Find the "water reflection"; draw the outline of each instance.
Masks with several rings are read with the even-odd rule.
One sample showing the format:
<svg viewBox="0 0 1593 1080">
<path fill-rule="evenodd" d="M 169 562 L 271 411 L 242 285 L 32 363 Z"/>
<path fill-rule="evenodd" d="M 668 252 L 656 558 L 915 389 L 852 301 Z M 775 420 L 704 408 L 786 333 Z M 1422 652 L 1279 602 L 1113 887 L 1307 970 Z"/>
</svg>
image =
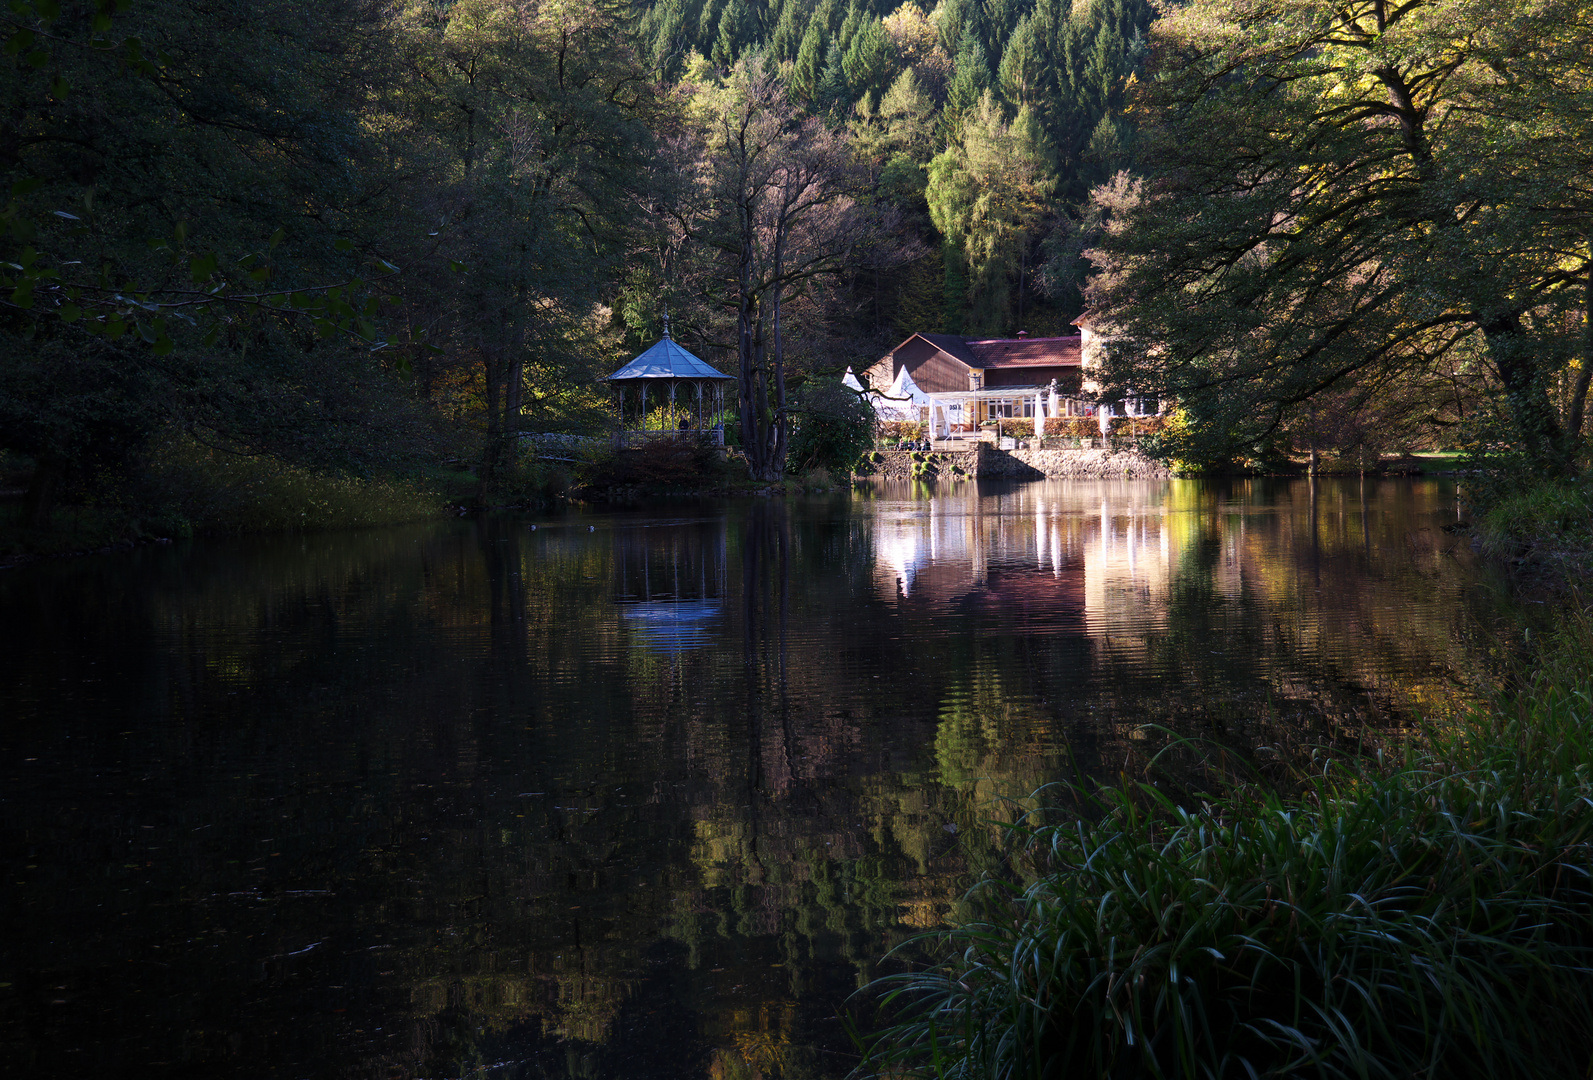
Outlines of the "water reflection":
<svg viewBox="0 0 1593 1080">
<path fill-rule="evenodd" d="M 1386 725 L 1461 695 L 1489 670 L 1486 599 L 1448 533 L 1454 494 L 1442 484 L 1255 484 L 1043 483 L 937 491 L 881 487 L 845 497 L 525 521 L 502 519 L 339 535 L 221 542 L 24 567 L 0 577 L 0 856 L 6 883 L 0 897 L 0 1052 L 30 1075 L 841 1076 L 850 1062 L 834 1009 L 890 944 L 952 912 L 966 876 L 993 858 L 997 795 L 1025 793 L 1071 766 L 1110 772 L 1140 753 L 1147 721 L 1244 748 Z"/>
<path fill-rule="evenodd" d="M 687 525 L 676 522 L 614 533 L 615 596 L 622 618 L 641 642 L 671 655 L 684 649 L 707 645 L 722 625 L 727 601 L 727 520 L 721 517 Z"/>
</svg>

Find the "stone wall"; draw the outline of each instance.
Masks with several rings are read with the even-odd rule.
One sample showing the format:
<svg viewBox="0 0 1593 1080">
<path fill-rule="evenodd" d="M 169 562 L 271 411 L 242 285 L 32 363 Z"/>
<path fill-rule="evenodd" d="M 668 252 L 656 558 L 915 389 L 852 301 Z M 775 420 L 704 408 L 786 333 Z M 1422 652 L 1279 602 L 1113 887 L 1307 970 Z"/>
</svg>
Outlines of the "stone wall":
<svg viewBox="0 0 1593 1080">
<path fill-rule="evenodd" d="M 908 480 L 916 477 L 931 478 L 973 478 L 977 464 L 976 451 L 926 451 L 880 450 L 873 453 L 880 459 L 872 463 L 872 471 L 865 475 L 884 480 Z"/>
<path fill-rule="evenodd" d="M 982 478 L 1027 479 L 1054 478 L 1100 479 L 1105 478 L 1163 479 L 1170 474 L 1166 467 L 1132 450 L 1102 449 L 1000 450 L 988 443 L 979 443 L 969 450 L 931 451 L 879 450 L 866 475 L 884 480 Z"/>
<path fill-rule="evenodd" d="M 1106 478 L 1158 479 L 1171 476 L 1166 464 L 1146 457 L 1133 449 L 1058 449 L 1054 450 L 1024 450 L 1005 452 L 1032 470 L 1051 478 L 1101 479 Z"/>
</svg>

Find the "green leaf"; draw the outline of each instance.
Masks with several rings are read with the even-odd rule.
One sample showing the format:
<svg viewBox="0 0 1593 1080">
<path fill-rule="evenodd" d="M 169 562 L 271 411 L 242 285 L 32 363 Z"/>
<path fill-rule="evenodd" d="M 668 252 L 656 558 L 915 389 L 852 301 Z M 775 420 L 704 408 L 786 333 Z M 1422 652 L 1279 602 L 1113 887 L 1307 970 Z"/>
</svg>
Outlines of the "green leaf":
<svg viewBox="0 0 1593 1080">
<path fill-rule="evenodd" d="M 47 51 L 41 50 L 35 50 L 28 53 L 24 58 L 26 62 L 35 69 L 42 69 L 48 65 L 50 60 L 50 55 Z"/>
<path fill-rule="evenodd" d="M 398 273 L 400 268 L 393 264 L 385 260 L 379 260 L 380 266 L 388 273 Z"/>
<path fill-rule="evenodd" d="M 122 337 L 126 331 L 126 324 L 119 315 L 113 315 L 107 320 L 106 327 L 106 336 L 112 340 L 116 340 Z"/>
<path fill-rule="evenodd" d="M 284 228 L 279 227 L 273 232 L 268 240 L 268 250 L 274 250 L 285 238 L 286 234 Z"/>
<path fill-rule="evenodd" d="M 56 216 L 66 220 L 75 221 L 81 220 L 78 216 L 65 211 L 57 210 L 52 212 Z"/>
<path fill-rule="evenodd" d="M 174 343 L 170 337 L 164 336 L 160 336 L 152 343 L 153 347 L 152 350 L 155 355 L 167 355 L 174 349 Z"/>
<path fill-rule="evenodd" d="M 71 91 L 71 83 L 63 76 L 55 79 L 51 88 L 51 93 L 54 98 L 58 100 L 63 100 L 68 97 Z"/>
<path fill-rule="evenodd" d="M 218 322 L 211 325 L 203 336 L 202 341 L 203 345 L 207 347 L 213 346 L 219 339 L 222 327 Z"/>
<path fill-rule="evenodd" d="M 263 266 L 249 271 L 249 277 L 253 280 L 259 282 L 265 281 L 270 276 L 270 268 Z"/>
<path fill-rule="evenodd" d="M 210 279 L 217 267 L 217 259 L 213 253 L 190 259 L 190 271 L 192 280 L 196 283 L 202 283 Z"/>
<path fill-rule="evenodd" d="M 24 28 L 16 31 L 5 43 L 4 52 L 8 55 L 17 55 L 32 45 L 34 40 L 34 33 L 30 30 Z"/>
<path fill-rule="evenodd" d="M 60 6 L 57 0 L 34 0 L 34 8 L 39 18 L 47 23 L 55 21 L 60 15 Z"/>
<path fill-rule="evenodd" d="M 75 304 L 69 303 L 63 305 L 59 310 L 58 314 L 62 322 L 69 324 L 78 320 L 81 315 L 81 309 Z"/>
<path fill-rule="evenodd" d="M 463 273 L 466 269 L 465 263 L 459 261 L 450 259 L 448 263 L 450 269 L 457 274 Z"/>
<path fill-rule="evenodd" d="M 353 251 L 355 245 L 352 240 L 345 237 L 339 237 L 334 242 L 334 247 L 336 251 L 343 252 Z"/>
<path fill-rule="evenodd" d="M 157 341 L 157 336 L 153 330 L 145 323 L 141 320 L 135 320 L 135 326 L 138 334 L 146 343 L 153 344 Z"/>
<path fill-rule="evenodd" d="M 15 306 L 25 310 L 32 309 L 34 302 L 32 281 L 25 281 L 18 285 L 11 295 L 11 303 Z"/>
<path fill-rule="evenodd" d="M 11 193 L 14 198 L 19 198 L 39 189 L 43 184 L 43 179 L 36 177 L 28 177 L 14 183 L 11 188 Z"/>
</svg>

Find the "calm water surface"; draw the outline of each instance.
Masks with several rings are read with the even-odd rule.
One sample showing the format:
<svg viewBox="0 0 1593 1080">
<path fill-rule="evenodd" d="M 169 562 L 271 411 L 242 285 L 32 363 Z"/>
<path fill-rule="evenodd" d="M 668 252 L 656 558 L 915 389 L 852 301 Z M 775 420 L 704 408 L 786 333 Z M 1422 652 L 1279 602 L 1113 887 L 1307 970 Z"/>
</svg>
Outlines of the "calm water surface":
<svg viewBox="0 0 1593 1080">
<path fill-rule="evenodd" d="M 989 819 L 1003 794 L 1021 795 L 1077 766 L 1102 774 L 1143 766 L 1154 723 L 1263 758 L 1280 744 L 1361 737 L 1464 698 L 1489 677 L 1499 596 L 1452 533 L 1456 493 L 1448 482 L 1072 482 L 867 490 L 806 500 L 466 521 L 356 533 L 184 544 L 0 572 L 0 1072 L 38 1077 L 831 1077 L 853 1062 L 837 1010 L 889 946 L 950 914 L 969 873 L 992 857 Z"/>
</svg>

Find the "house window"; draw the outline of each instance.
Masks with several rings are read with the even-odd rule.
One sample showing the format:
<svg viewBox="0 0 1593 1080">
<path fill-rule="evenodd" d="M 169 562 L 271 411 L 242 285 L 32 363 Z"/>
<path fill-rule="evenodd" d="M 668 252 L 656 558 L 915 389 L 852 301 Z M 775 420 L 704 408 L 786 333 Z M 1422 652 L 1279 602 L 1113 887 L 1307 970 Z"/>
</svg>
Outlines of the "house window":
<svg viewBox="0 0 1593 1080">
<path fill-rule="evenodd" d="M 1027 397 L 1014 399 L 991 399 L 988 403 L 988 415 L 992 418 L 1034 417 L 1035 402 L 1033 398 Z"/>
</svg>

